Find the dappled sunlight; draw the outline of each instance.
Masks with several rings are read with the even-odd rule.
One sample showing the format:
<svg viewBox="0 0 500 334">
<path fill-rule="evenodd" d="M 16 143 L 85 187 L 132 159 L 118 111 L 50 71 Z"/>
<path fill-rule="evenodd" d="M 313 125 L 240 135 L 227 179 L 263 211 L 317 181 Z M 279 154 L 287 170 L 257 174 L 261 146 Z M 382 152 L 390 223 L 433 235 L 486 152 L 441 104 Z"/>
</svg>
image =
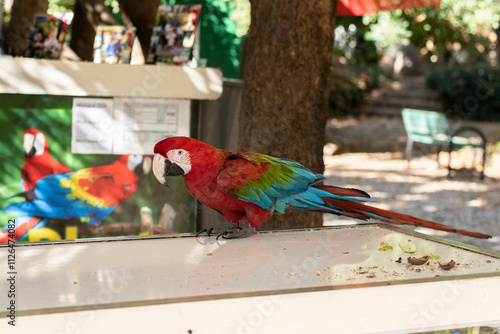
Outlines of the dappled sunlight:
<svg viewBox="0 0 500 334">
<path fill-rule="evenodd" d="M 422 208 L 424 211 L 429 212 L 437 212 L 439 210 L 438 206 L 434 205 L 423 205 Z"/>
<path fill-rule="evenodd" d="M 488 201 L 482 198 L 478 198 L 467 202 L 466 205 L 470 207 L 483 207 L 487 205 L 488 205 Z"/>
<path fill-rule="evenodd" d="M 432 182 L 425 184 L 420 185 L 413 187 L 412 191 L 416 193 L 427 193 L 439 191 L 456 191 L 479 192 L 483 192 L 489 190 L 490 188 L 488 185 L 476 182 L 471 182 L 449 181 L 446 180 L 438 182 Z"/>
<path fill-rule="evenodd" d="M 489 234 L 494 236 L 490 240 L 477 239 L 424 228 L 404 227 L 429 235 L 437 236 L 487 249 L 500 251 L 500 181 L 487 176 L 482 182 L 471 172 L 461 172 L 451 179 L 447 178 L 448 172 L 446 168 L 438 166 L 435 156 L 426 156 L 413 159 L 409 169 L 407 162 L 400 153 L 348 153 L 332 156 L 325 156 L 325 168 L 326 184 L 364 190 L 372 196 L 369 205 L 410 215 L 463 229 Z M 363 223 L 363 221 L 325 214 L 324 219 L 325 225 L 348 225 Z M 376 222 L 369 219 L 369 223 Z"/>
<path fill-rule="evenodd" d="M 390 195 L 385 192 L 382 192 L 374 190 L 370 190 L 370 196 L 373 198 L 381 199 L 384 198 L 388 198 L 389 196 Z M 370 188 L 372 188 L 371 186 Z M 366 189 L 365 190 L 366 192 Z"/>
<path fill-rule="evenodd" d="M 486 242 L 487 242 L 490 247 L 484 247 L 490 249 L 497 252 L 500 252 L 500 236 L 494 236 L 493 238 L 485 241 Z"/>
<path fill-rule="evenodd" d="M 450 233 L 442 231 L 425 228 L 421 227 L 416 227 L 418 228 L 414 228 L 414 231 L 428 235 L 441 237 L 445 238 L 450 235 Z"/>
<path fill-rule="evenodd" d="M 429 197 L 425 195 L 418 193 L 413 193 L 411 194 L 404 194 L 398 195 L 398 199 L 400 200 L 407 201 L 423 201 L 428 200 Z"/>
</svg>

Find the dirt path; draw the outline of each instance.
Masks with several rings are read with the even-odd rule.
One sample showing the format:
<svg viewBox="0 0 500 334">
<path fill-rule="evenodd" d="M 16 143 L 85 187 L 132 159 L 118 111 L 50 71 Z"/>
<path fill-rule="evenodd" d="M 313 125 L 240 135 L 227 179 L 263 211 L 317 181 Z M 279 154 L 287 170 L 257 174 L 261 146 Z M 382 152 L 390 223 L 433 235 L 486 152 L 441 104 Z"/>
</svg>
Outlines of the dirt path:
<svg viewBox="0 0 500 334">
<path fill-rule="evenodd" d="M 482 182 L 469 170 L 460 172 L 451 180 L 447 180 L 447 168 L 438 168 L 434 155 L 424 155 L 412 160 L 412 166 L 410 170 L 403 154 L 406 138 L 402 121 L 382 118 L 371 118 L 362 120 L 349 120 L 331 123 L 327 135 L 330 142 L 338 146 L 338 152 L 345 153 L 325 156 L 327 184 L 358 188 L 369 192 L 377 206 L 464 229 L 490 234 L 494 238 L 487 240 L 482 240 L 420 228 L 419 232 L 440 236 L 453 240 L 500 252 L 500 159 L 492 156 L 486 170 L 487 177 Z M 481 127 L 490 139 L 500 136 L 500 127 L 497 123 Z M 350 219 L 344 219 L 331 215 L 325 215 L 325 224 L 342 224 L 356 222 Z M 447 163 L 447 154 L 441 154 L 441 164 Z M 352 153 L 360 150 L 365 153 Z"/>
</svg>

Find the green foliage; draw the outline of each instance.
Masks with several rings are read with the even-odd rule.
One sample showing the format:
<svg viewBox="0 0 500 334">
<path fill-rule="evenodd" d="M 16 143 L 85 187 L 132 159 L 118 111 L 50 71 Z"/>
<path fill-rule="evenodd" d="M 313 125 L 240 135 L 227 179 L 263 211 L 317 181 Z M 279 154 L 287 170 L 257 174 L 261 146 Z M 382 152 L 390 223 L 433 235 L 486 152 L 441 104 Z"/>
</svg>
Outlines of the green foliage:
<svg viewBox="0 0 500 334">
<path fill-rule="evenodd" d="M 329 117 L 342 117 L 351 114 L 352 109 L 360 105 L 363 99 L 363 96 L 365 92 L 364 85 L 359 83 L 356 77 L 352 76 L 348 68 L 346 67 L 339 66 L 332 74 L 330 78 Z"/>
<path fill-rule="evenodd" d="M 384 73 L 377 64 L 383 52 L 390 57 L 394 57 L 401 46 L 413 43 L 428 60 L 435 62 L 461 64 L 493 63 L 495 59 L 489 51 L 496 47 L 494 29 L 498 29 L 500 21 L 500 2 L 496 0 L 441 0 L 441 8 L 419 8 L 412 10 L 398 10 L 359 17 L 338 17 L 335 42 L 335 58 L 340 63 L 334 65 L 331 86 L 330 106 L 331 116 L 340 116 L 349 114 L 351 109 L 361 103 L 364 94 L 384 80 Z M 433 83 L 440 87 L 438 93 L 447 103 L 448 108 L 459 105 L 466 111 L 456 113 L 464 114 L 475 119 L 487 119 L 488 115 L 498 118 L 493 111 L 496 99 L 489 96 L 483 100 L 473 100 L 475 92 L 466 90 L 477 88 L 477 80 L 483 77 L 479 74 L 467 74 L 470 69 L 459 75 L 464 82 L 465 87 L 453 91 L 453 85 L 461 85 L 458 83 L 446 82 L 442 78 Z M 489 69 L 484 68 L 485 74 L 495 76 Z M 492 83 L 499 79 L 491 79 L 488 92 L 492 90 Z"/>
<path fill-rule="evenodd" d="M 237 26 L 236 31 L 236 36 L 241 37 L 247 34 L 249 29 L 250 23 L 250 14 L 251 10 L 250 1 L 248 0 L 229 0 L 231 5 L 230 18 L 235 22 Z"/>
<path fill-rule="evenodd" d="M 120 13 L 120 9 L 119 2 L 116 0 L 103 0 L 104 4 L 112 15 L 117 20 L 118 24 L 123 25 L 123 20 Z"/>
<path fill-rule="evenodd" d="M 358 106 L 362 103 L 364 95 L 372 89 L 378 86 L 386 77 L 379 65 L 379 61 L 381 56 L 374 42 L 366 39 L 365 27 L 361 24 L 361 18 L 347 17 L 338 17 L 338 26 L 335 32 L 334 61 L 335 60 L 330 80 L 330 92 L 329 103 L 330 117 L 340 117 L 348 115 L 352 113 L 352 109 Z"/>
<path fill-rule="evenodd" d="M 400 45 L 406 45 L 409 43 L 409 39 L 412 35 L 412 32 L 408 29 L 409 25 L 409 22 L 403 18 L 401 9 L 391 12 L 381 12 L 375 15 L 368 16 L 364 16 L 363 19 L 364 24 L 368 26 L 369 30 L 366 34 L 366 38 L 371 41 L 376 42 L 378 46 L 386 51 L 390 55 L 394 57 Z"/>
<path fill-rule="evenodd" d="M 232 6 L 231 2 L 222 0 L 177 0 L 169 2 L 173 4 L 202 4 L 200 28 L 200 58 L 207 58 L 207 67 L 218 67 L 222 69 L 224 78 L 241 78 L 241 65 L 242 54 L 240 45 L 241 41 L 237 34 L 237 26 L 230 16 Z"/>
<path fill-rule="evenodd" d="M 411 43 L 423 51 L 430 60 L 434 62 L 441 60 L 442 62 L 471 63 L 488 60 L 488 51 L 492 46 L 490 37 L 499 26 L 500 20 L 500 2 L 496 0 L 442 0 L 440 8 L 419 8 L 411 10 L 398 10 L 391 12 L 382 12 L 372 15 L 363 16 L 363 24 L 369 28 L 368 39 L 376 42 L 378 46 L 384 48 L 393 54 L 398 46 Z"/>
<path fill-rule="evenodd" d="M 482 65 L 466 66 L 448 66 L 434 70 L 427 76 L 427 86 L 436 92 L 436 96 L 443 101 L 448 116 L 457 116 L 473 120 L 492 121 L 500 121 L 500 69 Z"/>
<path fill-rule="evenodd" d="M 47 11 L 50 15 L 51 14 L 55 12 L 64 12 L 73 11 L 74 6 L 76 0 L 49 0 L 48 3 L 48 7 Z"/>
</svg>

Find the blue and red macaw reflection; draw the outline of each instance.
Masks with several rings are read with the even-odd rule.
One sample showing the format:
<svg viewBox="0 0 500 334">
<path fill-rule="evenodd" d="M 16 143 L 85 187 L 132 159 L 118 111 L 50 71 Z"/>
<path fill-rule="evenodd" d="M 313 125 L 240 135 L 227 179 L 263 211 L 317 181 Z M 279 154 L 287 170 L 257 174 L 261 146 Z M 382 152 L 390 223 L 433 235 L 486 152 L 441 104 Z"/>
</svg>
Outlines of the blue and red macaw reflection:
<svg viewBox="0 0 500 334">
<path fill-rule="evenodd" d="M 34 189 L 28 194 L 24 193 L 19 195 L 26 197 L 26 201 L 13 204 L 6 208 L 5 212 L 21 214 L 34 217 L 68 219 L 79 219 L 90 224 L 96 224 L 113 212 L 115 208 L 129 197 L 137 188 L 141 176 L 147 174 L 151 167 L 151 157 L 139 155 L 124 155 L 112 164 L 83 169 L 75 172 L 49 175 L 38 180 Z"/>
<path fill-rule="evenodd" d="M 21 168 L 21 181 L 20 183 L 21 191 L 24 192 L 27 199 L 34 199 L 29 197 L 35 187 L 38 180 L 46 176 L 56 174 L 73 172 L 64 163 L 56 161 L 49 152 L 49 145 L 43 132 L 34 128 L 29 128 L 24 131 L 23 138 L 24 162 Z M 48 218 L 32 217 L 23 215 L 15 219 L 16 225 L 14 241 L 22 239 L 28 234 L 29 230 L 40 228 L 46 225 L 48 221 Z M 6 228 L 0 236 L 0 243 L 7 243 L 9 238 Z"/>
</svg>

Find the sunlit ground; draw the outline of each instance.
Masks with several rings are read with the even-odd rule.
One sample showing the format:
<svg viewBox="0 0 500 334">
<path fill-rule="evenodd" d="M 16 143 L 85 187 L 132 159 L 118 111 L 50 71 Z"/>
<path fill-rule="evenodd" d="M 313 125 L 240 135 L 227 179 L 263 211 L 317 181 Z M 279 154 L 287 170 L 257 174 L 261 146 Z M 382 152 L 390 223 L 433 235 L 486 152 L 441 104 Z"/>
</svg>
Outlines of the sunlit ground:
<svg viewBox="0 0 500 334">
<path fill-rule="evenodd" d="M 412 215 L 458 228 L 490 234 L 494 238 L 483 240 L 422 228 L 407 227 L 419 232 L 469 244 L 490 250 L 500 251 L 500 164 L 490 163 L 486 169 L 486 178 L 482 182 L 471 170 L 459 171 L 452 180 L 447 179 L 447 168 L 438 168 L 435 156 L 420 157 L 412 160 L 411 169 L 401 153 L 349 153 L 333 156 L 325 156 L 327 184 L 361 189 L 366 191 L 371 195 L 374 206 Z M 353 224 L 361 221 L 332 215 L 324 215 L 325 225 Z M 447 161 L 447 154 L 441 154 L 441 164 L 445 165 Z"/>
</svg>

